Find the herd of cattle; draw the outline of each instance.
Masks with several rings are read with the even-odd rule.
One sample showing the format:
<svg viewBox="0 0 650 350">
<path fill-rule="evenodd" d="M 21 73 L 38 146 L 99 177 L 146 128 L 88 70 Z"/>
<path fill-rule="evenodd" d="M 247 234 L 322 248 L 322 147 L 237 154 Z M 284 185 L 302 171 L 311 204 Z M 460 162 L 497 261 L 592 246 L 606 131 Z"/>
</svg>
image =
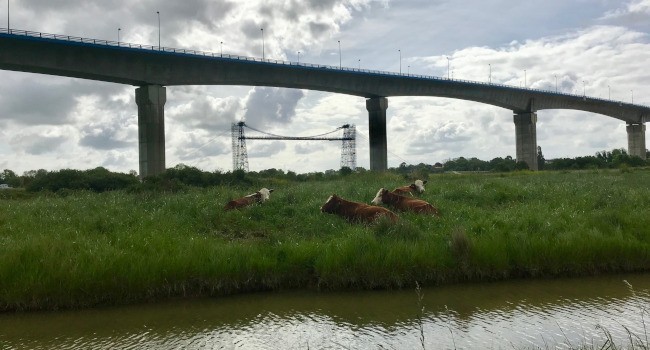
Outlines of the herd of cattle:
<svg viewBox="0 0 650 350">
<path fill-rule="evenodd" d="M 371 202 L 372 205 L 346 200 L 334 194 L 330 196 L 322 207 L 320 208 L 321 212 L 335 214 L 343 217 L 350 221 L 372 223 L 381 217 L 385 217 L 393 222 L 398 220 L 398 216 L 392 211 L 380 205 L 383 204 L 398 211 L 409 211 L 417 213 L 439 216 L 440 214 L 439 210 L 426 201 L 419 199 L 413 197 L 413 194 L 420 194 L 425 191 L 424 186 L 428 181 L 416 180 L 412 184 L 394 189 L 392 192 L 384 188 L 380 189 L 375 197 Z M 242 208 L 255 203 L 262 203 L 268 200 L 273 189 L 262 188 L 257 192 L 238 199 L 230 201 L 225 205 L 224 210 L 229 210 Z"/>
</svg>

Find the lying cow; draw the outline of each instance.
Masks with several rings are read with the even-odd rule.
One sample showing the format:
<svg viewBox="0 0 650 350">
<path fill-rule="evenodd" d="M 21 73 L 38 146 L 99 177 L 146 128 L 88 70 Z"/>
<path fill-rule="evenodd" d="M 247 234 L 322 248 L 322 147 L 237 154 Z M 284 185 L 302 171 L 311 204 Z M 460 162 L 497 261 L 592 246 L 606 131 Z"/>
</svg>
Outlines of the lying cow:
<svg viewBox="0 0 650 350">
<path fill-rule="evenodd" d="M 414 183 L 409 185 L 396 188 L 392 191 L 394 193 L 400 195 L 412 194 L 413 192 L 418 193 L 422 193 L 425 191 L 424 186 L 427 182 L 427 180 L 421 181 L 423 180 L 415 180 Z"/>
<path fill-rule="evenodd" d="M 225 205 L 224 210 L 229 210 L 242 208 L 255 203 L 262 203 L 269 199 L 270 193 L 274 191 L 273 189 L 262 188 L 257 192 L 246 196 L 241 198 L 232 200 Z"/>
<path fill-rule="evenodd" d="M 372 200 L 372 204 L 378 205 L 383 203 L 397 210 L 404 211 L 410 211 L 418 213 L 431 214 L 438 216 L 440 215 L 439 210 L 426 201 L 414 198 L 404 196 L 393 193 L 384 188 L 381 188 L 374 199 Z"/>
<path fill-rule="evenodd" d="M 349 201 L 341 198 L 334 194 L 328 198 L 325 204 L 321 208 L 321 212 L 336 214 L 345 218 L 350 221 L 371 223 L 384 216 L 393 222 L 398 221 L 398 216 L 388 209 L 378 206 L 373 206 L 362 203 Z"/>
</svg>

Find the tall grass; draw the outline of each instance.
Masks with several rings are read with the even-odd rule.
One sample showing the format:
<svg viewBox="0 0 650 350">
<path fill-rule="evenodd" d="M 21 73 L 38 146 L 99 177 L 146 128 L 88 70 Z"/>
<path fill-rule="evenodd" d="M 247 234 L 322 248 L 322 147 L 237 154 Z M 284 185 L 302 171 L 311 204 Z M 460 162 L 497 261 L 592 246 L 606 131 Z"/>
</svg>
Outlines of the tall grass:
<svg viewBox="0 0 650 350">
<path fill-rule="evenodd" d="M 318 210 L 330 194 L 368 203 L 380 187 L 392 188 L 405 183 L 400 176 L 389 174 L 353 174 L 338 180 L 304 183 L 269 180 L 249 188 L 223 187 L 183 190 L 175 193 L 137 192 L 72 192 L 0 199 L 0 310 L 52 309 L 122 303 L 181 296 L 216 295 L 249 291 L 304 287 L 321 289 L 410 287 L 417 281 L 427 285 L 469 280 L 474 281 L 521 277 L 577 275 L 650 269 L 650 186 L 650 170 L 623 172 L 532 173 L 430 176 L 423 198 L 441 209 L 441 218 L 400 212 L 401 221 L 394 225 L 384 222 L 371 226 L 352 224 L 336 216 L 322 213 Z M 230 199 L 258 190 L 262 186 L 276 188 L 269 202 L 242 210 L 223 212 L 222 207 Z"/>
</svg>

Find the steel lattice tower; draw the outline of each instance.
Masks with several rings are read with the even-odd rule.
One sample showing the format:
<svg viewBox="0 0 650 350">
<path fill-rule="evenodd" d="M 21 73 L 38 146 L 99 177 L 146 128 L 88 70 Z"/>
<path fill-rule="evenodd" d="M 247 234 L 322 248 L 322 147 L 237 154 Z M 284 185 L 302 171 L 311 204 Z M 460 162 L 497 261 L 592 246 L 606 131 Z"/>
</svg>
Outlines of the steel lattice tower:
<svg viewBox="0 0 650 350">
<path fill-rule="evenodd" d="M 233 162 L 233 171 L 238 170 L 242 170 L 248 173 L 249 169 L 248 158 L 247 153 L 245 137 L 243 128 L 245 124 L 244 122 L 240 122 L 236 123 L 233 123 L 231 128 L 232 138 Z"/>
<path fill-rule="evenodd" d="M 350 168 L 352 171 L 356 170 L 356 130 L 355 125 L 346 124 L 341 127 L 344 129 L 342 144 L 341 155 L 341 168 L 346 167 Z"/>
</svg>

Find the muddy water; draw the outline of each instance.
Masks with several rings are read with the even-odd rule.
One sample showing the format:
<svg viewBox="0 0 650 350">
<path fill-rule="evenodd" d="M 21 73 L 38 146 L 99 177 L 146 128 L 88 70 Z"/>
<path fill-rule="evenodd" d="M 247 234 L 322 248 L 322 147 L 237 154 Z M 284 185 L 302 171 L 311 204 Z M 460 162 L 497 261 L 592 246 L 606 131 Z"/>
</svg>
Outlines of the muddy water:
<svg viewBox="0 0 650 350">
<path fill-rule="evenodd" d="M 583 346 L 599 348 L 606 343 L 608 334 L 618 346 L 630 347 L 630 334 L 648 346 L 644 322 L 650 327 L 650 273 L 589 278 L 458 285 L 423 289 L 421 301 L 414 290 L 332 293 L 298 292 L 264 293 L 196 300 L 179 300 L 162 303 L 123 307 L 51 313 L 0 314 L 0 349 L 357 349 L 470 349 L 577 348 Z"/>
</svg>

